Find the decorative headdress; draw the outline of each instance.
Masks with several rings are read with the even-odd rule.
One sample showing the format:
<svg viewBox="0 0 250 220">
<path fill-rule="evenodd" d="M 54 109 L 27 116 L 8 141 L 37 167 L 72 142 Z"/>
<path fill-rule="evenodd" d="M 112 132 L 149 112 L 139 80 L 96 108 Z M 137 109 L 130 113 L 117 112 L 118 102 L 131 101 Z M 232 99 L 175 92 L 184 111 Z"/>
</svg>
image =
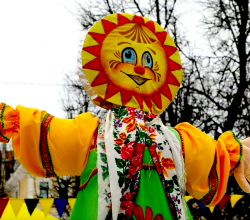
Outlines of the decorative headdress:
<svg viewBox="0 0 250 220">
<path fill-rule="evenodd" d="M 166 31 L 156 23 L 144 17 L 124 13 L 122 14 L 115 14 L 109 15 L 94 24 L 87 34 L 82 51 L 82 64 L 83 72 L 79 76 L 84 88 L 90 96 L 91 100 L 97 105 L 107 109 L 118 106 L 127 106 L 158 114 L 164 111 L 173 99 L 179 88 L 182 78 L 182 67 L 178 51 L 172 39 Z"/>
</svg>

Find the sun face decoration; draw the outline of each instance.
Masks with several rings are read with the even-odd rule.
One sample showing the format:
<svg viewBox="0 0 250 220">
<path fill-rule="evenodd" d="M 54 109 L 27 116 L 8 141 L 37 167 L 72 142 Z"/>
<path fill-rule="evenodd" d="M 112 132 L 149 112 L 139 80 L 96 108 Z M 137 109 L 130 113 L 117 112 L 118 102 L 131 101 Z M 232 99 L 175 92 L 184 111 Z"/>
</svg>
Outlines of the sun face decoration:
<svg viewBox="0 0 250 220">
<path fill-rule="evenodd" d="M 134 15 L 124 14 L 113 14 L 106 17 L 96 23 L 89 31 L 84 43 L 82 54 L 82 61 L 84 74 L 80 75 L 80 77 L 86 90 L 95 104 L 108 109 L 120 105 L 132 107 L 157 114 L 161 113 L 170 103 L 173 99 L 180 85 L 182 77 L 182 69 L 177 49 L 173 41 L 164 29 L 163 29 L 156 23 L 145 18 Z"/>
</svg>

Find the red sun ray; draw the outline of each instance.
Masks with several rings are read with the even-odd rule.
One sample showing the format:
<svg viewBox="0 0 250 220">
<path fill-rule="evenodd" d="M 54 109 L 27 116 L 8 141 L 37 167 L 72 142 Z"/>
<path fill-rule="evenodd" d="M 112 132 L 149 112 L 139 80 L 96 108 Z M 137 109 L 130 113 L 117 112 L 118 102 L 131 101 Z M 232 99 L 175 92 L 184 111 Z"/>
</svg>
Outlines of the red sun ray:
<svg viewBox="0 0 250 220">
<path fill-rule="evenodd" d="M 172 71 L 182 69 L 182 66 L 179 64 L 168 58 L 167 57 L 168 68 L 169 66 L 169 71 Z"/>
<path fill-rule="evenodd" d="M 153 33 L 155 33 L 155 29 L 154 22 L 152 21 L 148 21 L 150 22 L 147 22 L 145 26 L 150 29 Z"/>
<path fill-rule="evenodd" d="M 147 106 L 150 110 L 151 112 L 152 110 L 152 102 L 151 98 L 144 98 L 144 100 Z"/>
<path fill-rule="evenodd" d="M 97 70 L 101 71 L 102 69 L 101 60 L 98 58 L 96 58 L 92 60 L 85 64 L 82 68 L 84 69 Z"/>
<path fill-rule="evenodd" d="M 100 55 L 101 45 L 98 45 L 94 46 L 84 47 L 83 50 L 88 52 L 97 57 L 101 56 Z"/>
<path fill-rule="evenodd" d="M 120 14 L 118 14 L 118 26 L 124 25 L 125 24 L 130 23 L 130 20 L 124 16 Z"/>
<path fill-rule="evenodd" d="M 162 31 L 162 32 L 155 33 L 156 36 L 162 45 L 163 45 L 163 44 L 165 41 L 167 34 L 167 32 L 166 31 Z"/>
<path fill-rule="evenodd" d="M 123 106 L 125 106 L 126 103 L 130 101 L 133 95 L 134 94 L 126 91 L 121 90 L 120 92 L 121 94 L 121 101 Z"/>
<path fill-rule="evenodd" d="M 94 40 L 100 44 L 102 44 L 102 43 L 106 36 L 105 34 L 94 33 L 90 32 L 91 33 L 88 33 Z"/>
<path fill-rule="evenodd" d="M 107 76 L 104 72 L 100 72 L 96 77 L 92 83 L 91 84 L 92 88 L 93 87 L 105 84 L 109 82 L 110 82 L 110 81 Z"/>
<path fill-rule="evenodd" d="M 101 19 L 104 30 L 106 34 L 106 35 L 110 33 L 113 29 L 117 27 L 118 25 L 115 24 L 109 21 L 102 19 L 102 21 Z"/>
<path fill-rule="evenodd" d="M 89 69 L 94 70 L 101 71 L 102 69 L 101 63 L 99 58 L 96 58 L 87 63 L 83 66 L 83 69 Z"/>
<path fill-rule="evenodd" d="M 167 77 L 165 85 L 168 84 L 179 86 L 180 86 L 180 83 L 179 82 L 173 74 L 169 71 L 168 70 Z"/>
<path fill-rule="evenodd" d="M 120 91 L 120 87 L 119 87 L 115 85 L 111 82 L 109 83 L 108 83 L 105 96 L 105 100 L 110 98 L 114 95 Z"/>
<path fill-rule="evenodd" d="M 177 48 L 172 46 L 163 45 L 163 47 L 167 56 L 168 57 L 170 57 L 175 51 L 176 53 Z"/>
<path fill-rule="evenodd" d="M 157 95 L 152 96 L 152 99 L 153 101 L 159 109 L 162 109 L 162 105 L 161 94 L 159 93 L 155 94 Z"/>
<path fill-rule="evenodd" d="M 164 85 L 161 91 L 161 93 L 165 96 L 171 101 L 172 101 L 172 95 L 168 85 Z"/>
<path fill-rule="evenodd" d="M 142 17 L 140 16 L 135 15 L 133 18 L 132 23 L 138 23 L 143 25 L 144 23 L 144 21 Z"/>
<path fill-rule="evenodd" d="M 143 98 L 140 94 L 136 94 L 136 92 L 134 95 L 136 99 L 140 106 L 141 110 L 143 110 Z"/>
</svg>

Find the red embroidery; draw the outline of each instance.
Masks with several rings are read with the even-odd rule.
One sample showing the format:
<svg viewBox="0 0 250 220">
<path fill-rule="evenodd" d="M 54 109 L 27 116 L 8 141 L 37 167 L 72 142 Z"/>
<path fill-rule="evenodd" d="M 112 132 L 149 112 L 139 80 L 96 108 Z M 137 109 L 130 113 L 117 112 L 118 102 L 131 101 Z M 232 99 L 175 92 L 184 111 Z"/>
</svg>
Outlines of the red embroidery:
<svg viewBox="0 0 250 220">
<path fill-rule="evenodd" d="M 41 125 L 41 129 L 40 144 L 40 149 L 41 159 L 43 167 L 46 171 L 46 177 L 52 177 L 56 176 L 52 162 L 51 156 L 49 150 L 48 141 L 47 139 L 48 131 L 50 123 L 54 117 L 55 116 L 49 115 L 51 114 L 46 114 L 44 117 L 44 119 Z"/>
<path fill-rule="evenodd" d="M 211 203 L 218 189 L 219 184 L 219 180 L 216 170 L 216 154 L 215 156 L 214 163 L 210 172 L 209 177 L 209 192 L 200 200 L 203 204 L 208 205 Z"/>
</svg>

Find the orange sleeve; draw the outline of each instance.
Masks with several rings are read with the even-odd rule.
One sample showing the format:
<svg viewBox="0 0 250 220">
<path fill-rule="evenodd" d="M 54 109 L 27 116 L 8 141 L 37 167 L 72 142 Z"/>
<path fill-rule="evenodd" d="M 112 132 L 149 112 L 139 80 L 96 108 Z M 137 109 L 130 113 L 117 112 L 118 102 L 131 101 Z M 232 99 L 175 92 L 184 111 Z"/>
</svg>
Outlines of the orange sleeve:
<svg viewBox="0 0 250 220">
<path fill-rule="evenodd" d="M 217 141 L 216 141 L 206 134 L 188 123 L 181 123 L 175 127 L 181 137 L 183 143 L 185 159 L 185 168 L 187 181 L 186 188 L 190 195 L 199 200 L 206 205 L 211 206 L 217 205 L 226 192 L 228 180 L 230 172 L 232 173 L 239 164 L 242 157 L 242 146 L 232 131 L 228 131 L 222 134 Z"/>
<path fill-rule="evenodd" d="M 56 118 L 50 115 L 45 111 L 40 111 L 36 109 L 17 106 L 16 110 L 9 106 L 3 103 L 0 104 L 1 117 L 0 132 L 2 139 L 0 139 L 1 142 L 7 142 L 12 136 L 12 146 L 17 159 L 30 174 L 41 177 L 45 177 L 71 175 L 80 175 L 86 165 L 87 161 L 90 143 L 94 132 L 98 124 L 98 119 L 93 117 L 92 113 L 84 113 L 78 116 L 74 119 L 62 119 Z"/>
</svg>

